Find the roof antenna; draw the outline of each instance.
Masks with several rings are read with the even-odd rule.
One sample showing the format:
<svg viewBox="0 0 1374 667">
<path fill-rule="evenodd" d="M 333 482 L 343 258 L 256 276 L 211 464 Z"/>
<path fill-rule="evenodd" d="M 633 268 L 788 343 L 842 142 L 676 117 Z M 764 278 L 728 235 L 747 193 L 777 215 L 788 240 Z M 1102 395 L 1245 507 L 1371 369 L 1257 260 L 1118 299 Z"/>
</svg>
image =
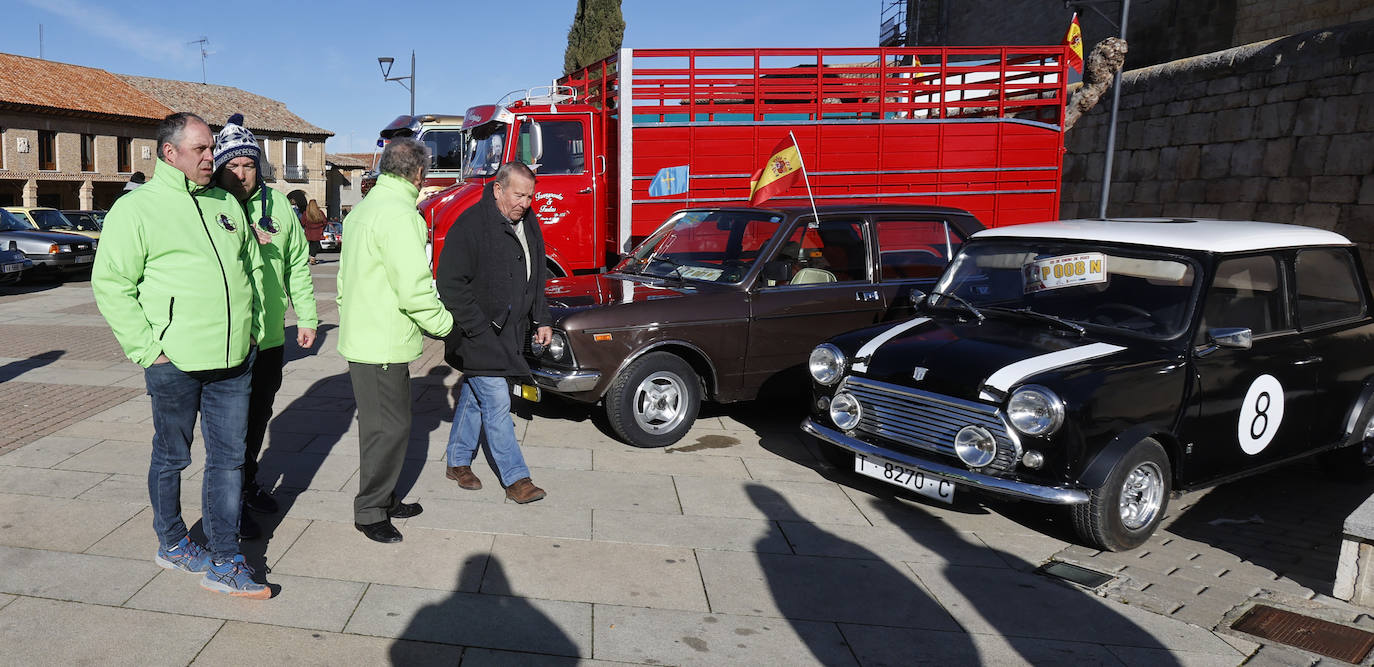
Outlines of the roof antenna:
<svg viewBox="0 0 1374 667">
<path fill-rule="evenodd" d="M 187 42 L 188 45 L 195 44 L 200 44 L 200 53 L 202 61 L 202 82 L 203 84 L 207 83 L 206 70 L 206 58 L 214 52 L 206 51 L 206 47 L 208 44 L 208 38 L 203 36 L 197 40 Z"/>
</svg>

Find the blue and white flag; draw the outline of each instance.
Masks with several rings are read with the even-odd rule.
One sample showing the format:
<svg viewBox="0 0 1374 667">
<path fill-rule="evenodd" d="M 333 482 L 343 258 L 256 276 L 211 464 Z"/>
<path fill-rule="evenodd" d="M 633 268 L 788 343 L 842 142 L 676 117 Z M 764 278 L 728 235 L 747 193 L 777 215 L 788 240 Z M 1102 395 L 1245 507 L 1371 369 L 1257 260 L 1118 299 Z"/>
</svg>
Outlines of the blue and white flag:
<svg viewBox="0 0 1374 667">
<path fill-rule="evenodd" d="M 649 187 L 649 196 L 664 196 L 684 193 L 688 190 L 689 182 L 689 165 L 668 167 L 659 170 Z"/>
</svg>

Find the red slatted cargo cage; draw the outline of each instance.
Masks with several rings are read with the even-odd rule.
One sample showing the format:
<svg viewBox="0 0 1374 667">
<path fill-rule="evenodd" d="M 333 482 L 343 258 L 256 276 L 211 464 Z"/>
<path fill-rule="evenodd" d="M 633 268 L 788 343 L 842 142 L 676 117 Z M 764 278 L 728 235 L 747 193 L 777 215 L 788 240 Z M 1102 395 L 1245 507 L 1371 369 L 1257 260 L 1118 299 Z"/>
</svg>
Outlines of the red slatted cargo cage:
<svg viewBox="0 0 1374 667">
<path fill-rule="evenodd" d="M 627 49 L 545 87 L 514 93 L 493 106 L 473 107 L 463 128 L 470 138 L 463 183 L 422 202 L 438 256 L 447 228 L 462 210 L 473 204 L 501 161 L 520 159 L 537 168 L 536 212 L 540 214 L 554 276 L 599 271 L 611 266 L 627 245 L 649 234 L 675 210 L 689 206 L 738 205 L 749 199 L 750 178 L 789 131 L 797 139 L 817 205 L 847 202 L 936 204 L 969 210 L 989 227 L 1057 219 L 1063 150 L 1062 123 L 1065 102 L 1066 46 L 931 48 Z M 661 168 L 689 166 L 689 188 L 680 194 L 652 197 L 648 187 Z M 801 183 L 767 202 L 778 205 L 806 204 L 807 191 Z"/>
</svg>

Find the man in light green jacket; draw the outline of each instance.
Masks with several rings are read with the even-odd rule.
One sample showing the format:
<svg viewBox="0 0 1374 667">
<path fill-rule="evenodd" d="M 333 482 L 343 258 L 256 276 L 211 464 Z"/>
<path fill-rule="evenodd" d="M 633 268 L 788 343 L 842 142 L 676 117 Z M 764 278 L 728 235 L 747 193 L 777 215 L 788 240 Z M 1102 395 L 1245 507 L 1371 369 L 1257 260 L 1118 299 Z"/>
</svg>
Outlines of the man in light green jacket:
<svg viewBox="0 0 1374 667">
<path fill-rule="evenodd" d="M 205 574 L 200 586 L 218 592 L 255 599 L 268 599 L 271 590 L 256 581 L 239 550 L 237 535 L 250 382 L 256 339 L 262 335 L 262 306 L 258 288 L 263 261 L 239 205 L 228 192 L 211 186 L 213 137 L 206 123 L 192 113 L 170 114 L 157 129 L 159 160 L 150 182 L 118 199 L 107 216 L 91 279 L 96 302 L 129 359 L 144 367 L 155 430 L 148 481 L 155 529 L 160 543 L 154 562 L 165 568 Z M 190 539 L 180 511 L 181 472 L 191 463 L 190 448 L 198 412 L 207 454 L 203 473 L 202 514 L 208 545 L 204 548 Z"/>
<path fill-rule="evenodd" d="M 440 302 L 434 289 L 425 252 L 426 226 L 415 205 L 430 162 L 428 147 L 412 138 L 392 139 L 381 155 L 378 182 L 344 220 L 350 242 L 343 247 L 337 281 L 340 326 L 338 351 L 347 360 L 357 406 L 360 452 L 359 491 L 355 499 L 355 527 L 375 542 L 401 542 L 402 536 L 389 519 L 413 517 L 423 511 L 418 503 L 404 503 L 394 494 L 410 432 L 411 404 L 408 363 L 422 355 L 422 332 L 442 338 L 452 330 L 453 318 Z"/>
<path fill-rule="evenodd" d="M 275 396 L 281 385 L 285 338 L 284 319 L 289 301 L 297 316 L 296 344 L 302 348 L 310 348 L 314 343 L 318 322 L 312 279 L 308 263 L 308 243 L 286 196 L 261 182 L 261 149 L 254 135 L 244 126 L 242 114 L 233 114 L 216 138 L 214 157 L 214 178 L 217 185 L 232 194 L 240 204 L 259 245 L 264 264 L 261 289 L 264 302 L 264 325 L 253 370 L 243 475 L 243 508 L 267 514 L 275 513 L 279 508 L 275 500 L 257 484 L 258 458 L 261 451 Z M 262 530 L 246 511 L 241 513 L 239 533 L 243 539 L 257 539 Z"/>
</svg>

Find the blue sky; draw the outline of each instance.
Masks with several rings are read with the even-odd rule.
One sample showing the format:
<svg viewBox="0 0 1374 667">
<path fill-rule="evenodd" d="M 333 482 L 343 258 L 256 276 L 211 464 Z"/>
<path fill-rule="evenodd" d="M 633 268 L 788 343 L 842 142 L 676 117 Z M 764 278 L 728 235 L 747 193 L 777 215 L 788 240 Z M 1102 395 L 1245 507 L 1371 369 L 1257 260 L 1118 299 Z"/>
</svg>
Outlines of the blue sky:
<svg viewBox="0 0 1374 667">
<path fill-rule="evenodd" d="M 205 67 L 209 83 L 234 86 L 285 102 L 296 115 L 337 134 L 327 142 L 330 153 L 371 151 L 382 126 L 409 109 L 409 95 L 399 83 L 383 81 L 376 58 L 394 56 L 393 76 L 408 74 L 411 49 L 416 52 L 416 111 L 422 113 L 461 113 L 471 105 L 494 102 L 510 90 L 548 84 L 561 72 L 567 31 L 576 8 L 576 0 L 525 0 L 521 2 L 388 2 L 345 0 L 325 3 L 290 0 L 207 3 L 135 2 L 108 3 L 95 0 L 2 0 L 5 30 L 0 52 L 39 57 L 39 24 L 43 26 L 43 58 L 120 73 L 194 81 L 202 80 L 200 45 L 187 43 L 205 36 L 209 41 Z M 877 40 L 881 0 L 696 0 L 690 4 L 655 0 L 624 0 L 625 46 L 639 48 L 843 46 L 873 46 Z"/>
</svg>

